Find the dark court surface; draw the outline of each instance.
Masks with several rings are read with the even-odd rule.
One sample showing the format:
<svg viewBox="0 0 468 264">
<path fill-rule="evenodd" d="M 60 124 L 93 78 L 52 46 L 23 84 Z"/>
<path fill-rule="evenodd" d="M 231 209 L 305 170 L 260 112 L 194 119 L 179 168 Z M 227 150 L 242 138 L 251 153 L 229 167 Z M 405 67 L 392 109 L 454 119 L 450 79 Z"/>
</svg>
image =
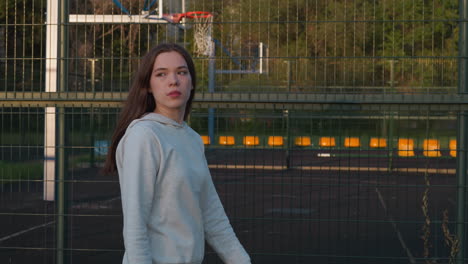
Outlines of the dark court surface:
<svg viewBox="0 0 468 264">
<path fill-rule="evenodd" d="M 283 150 L 242 149 L 236 150 L 208 149 L 206 153 L 215 184 L 238 237 L 251 255 L 254 263 L 393 263 L 422 262 L 424 247 L 423 225 L 427 218 L 422 211 L 423 197 L 427 198 L 431 233 L 429 237 L 431 257 L 447 262 L 449 249 L 444 245 L 443 224 L 443 211 L 447 210 L 449 218 L 448 228 L 453 232 L 456 203 L 455 159 L 437 159 L 418 156 L 414 158 L 388 157 L 381 153 L 335 151 L 328 157 L 319 157 L 323 150 L 300 150 L 287 152 Z M 67 227 L 65 257 L 68 263 L 120 263 L 123 254 L 122 223 L 120 194 L 117 176 L 101 176 L 97 168 L 75 168 L 69 171 L 67 182 L 68 192 L 68 210 L 65 218 Z M 26 182 L 4 185 L 0 197 L 0 263 L 56 263 L 56 252 L 57 212 L 55 202 L 42 200 L 42 182 Z M 222 263 L 208 246 L 204 263 Z"/>
</svg>

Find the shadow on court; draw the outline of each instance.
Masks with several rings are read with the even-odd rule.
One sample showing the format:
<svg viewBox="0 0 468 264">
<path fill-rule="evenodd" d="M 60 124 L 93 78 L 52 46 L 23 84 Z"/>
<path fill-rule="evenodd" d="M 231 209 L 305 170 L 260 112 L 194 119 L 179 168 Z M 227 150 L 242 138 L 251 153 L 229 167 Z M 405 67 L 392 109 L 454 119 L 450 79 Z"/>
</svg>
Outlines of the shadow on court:
<svg viewBox="0 0 468 264">
<path fill-rule="evenodd" d="M 299 150 L 295 151 L 251 149 L 225 150 L 208 149 L 206 153 L 214 180 L 223 203 L 236 233 L 255 263 L 422 263 L 424 244 L 422 227 L 427 218 L 423 215 L 422 204 L 424 193 L 428 191 L 430 227 L 431 233 L 427 239 L 430 245 L 430 256 L 441 263 L 446 262 L 450 250 L 444 245 L 443 222 L 443 211 L 448 209 L 449 221 L 454 221 L 456 186 L 455 176 L 452 172 L 455 167 L 455 159 L 404 158 L 388 157 L 381 153 L 347 152 L 334 152 L 328 157 L 318 157 L 324 151 L 312 150 Z M 67 180 L 68 194 L 68 210 L 66 216 L 66 246 L 64 253 L 69 263 L 120 263 L 123 253 L 121 203 L 117 176 L 101 176 L 96 168 L 70 169 Z M 29 182 L 8 186 L 0 195 L 1 214 L 0 219 L 0 263 L 55 263 L 58 220 L 55 201 L 42 201 L 42 182 Z M 204 263 L 222 263 L 208 246 Z M 447 226 L 453 231 L 455 226 L 450 222 Z M 287 155 L 290 159 L 287 169 Z"/>
</svg>

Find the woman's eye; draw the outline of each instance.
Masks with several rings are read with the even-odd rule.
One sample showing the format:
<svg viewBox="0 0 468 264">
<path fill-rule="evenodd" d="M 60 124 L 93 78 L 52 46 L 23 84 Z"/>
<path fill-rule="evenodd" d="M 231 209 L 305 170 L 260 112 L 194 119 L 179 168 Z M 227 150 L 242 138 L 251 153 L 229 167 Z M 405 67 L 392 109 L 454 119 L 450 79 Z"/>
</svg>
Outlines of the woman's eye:
<svg viewBox="0 0 468 264">
<path fill-rule="evenodd" d="M 186 75 L 189 73 L 186 71 L 180 71 L 179 74 L 182 75 Z"/>
<path fill-rule="evenodd" d="M 166 75 L 165 73 L 157 73 L 156 76 L 158 77 L 162 77 Z"/>
</svg>

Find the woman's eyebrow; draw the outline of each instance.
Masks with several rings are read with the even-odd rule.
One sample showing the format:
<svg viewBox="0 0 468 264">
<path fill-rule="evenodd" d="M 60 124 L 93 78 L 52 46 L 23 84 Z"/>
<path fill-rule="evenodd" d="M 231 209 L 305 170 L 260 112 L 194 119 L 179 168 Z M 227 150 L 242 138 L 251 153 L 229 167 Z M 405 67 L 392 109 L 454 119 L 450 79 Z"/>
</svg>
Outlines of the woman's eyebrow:
<svg viewBox="0 0 468 264">
<path fill-rule="evenodd" d="M 152 72 L 161 71 L 168 70 L 168 68 L 161 67 L 159 68 L 154 69 L 154 71 Z M 188 69 L 188 67 L 184 65 L 180 66 L 176 68 L 177 70 L 182 69 Z"/>
</svg>

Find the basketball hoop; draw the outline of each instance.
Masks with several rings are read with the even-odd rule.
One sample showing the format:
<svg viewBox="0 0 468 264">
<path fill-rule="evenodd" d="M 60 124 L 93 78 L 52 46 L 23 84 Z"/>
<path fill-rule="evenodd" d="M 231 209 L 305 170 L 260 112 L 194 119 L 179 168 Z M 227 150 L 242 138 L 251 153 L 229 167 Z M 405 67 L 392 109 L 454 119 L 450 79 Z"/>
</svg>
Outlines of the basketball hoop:
<svg viewBox="0 0 468 264">
<path fill-rule="evenodd" d="M 201 55 L 207 56 L 211 56 L 214 48 L 212 38 L 212 29 L 213 17 L 210 13 L 209 15 L 199 16 L 194 16 L 191 18 L 195 21 L 194 28 L 195 52 Z"/>
<path fill-rule="evenodd" d="M 164 19 L 171 23 L 180 23 L 183 18 L 193 19 L 195 23 L 193 25 L 194 31 L 195 49 L 195 53 L 201 55 L 210 56 L 214 48 L 212 40 L 212 27 L 213 17 L 212 13 L 204 11 L 190 11 L 192 12 L 180 13 L 168 14 L 164 15 Z"/>
<path fill-rule="evenodd" d="M 183 18 L 195 19 L 199 19 L 212 17 L 212 15 L 210 12 L 202 11 L 190 11 L 192 12 L 180 13 L 163 14 L 163 19 L 171 23 L 180 23 Z"/>
</svg>

